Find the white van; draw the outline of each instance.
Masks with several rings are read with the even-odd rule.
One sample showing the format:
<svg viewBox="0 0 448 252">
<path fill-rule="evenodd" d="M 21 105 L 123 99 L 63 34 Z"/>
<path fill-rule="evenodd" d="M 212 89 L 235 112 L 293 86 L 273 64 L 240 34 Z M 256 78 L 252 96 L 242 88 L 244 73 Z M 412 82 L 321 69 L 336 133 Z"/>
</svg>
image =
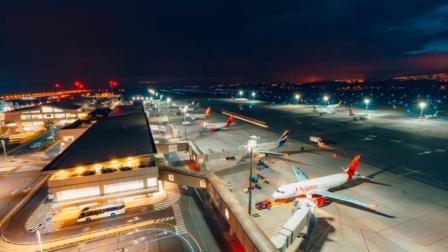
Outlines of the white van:
<svg viewBox="0 0 448 252">
<path fill-rule="evenodd" d="M 126 212 L 124 203 L 121 201 L 115 201 L 117 202 L 112 202 L 107 204 L 88 207 L 82 209 L 77 221 L 78 222 L 84 222 L 96 219 L 107 217 L 113 217 L 117 215 L 123 214 Z"/>
</svg>

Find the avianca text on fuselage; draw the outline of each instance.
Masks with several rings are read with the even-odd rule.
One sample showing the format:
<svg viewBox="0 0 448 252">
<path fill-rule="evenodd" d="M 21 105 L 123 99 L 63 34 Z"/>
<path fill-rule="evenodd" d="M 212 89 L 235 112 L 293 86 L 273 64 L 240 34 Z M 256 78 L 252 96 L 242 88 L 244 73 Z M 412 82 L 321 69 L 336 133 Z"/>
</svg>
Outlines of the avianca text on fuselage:
<svg viewBox="0 0 448 252">
<path fill-rule="evenodd" d="M 279 187 L 272 195 L 275 200 L 288 199 L 303 196 L 314 198 L 318 206 L 320 206 L 330 199 L 341 201 L 360 206 L 368 208 L 373 208 L 374 206 L 352 198 L 329 191 L 331 188 L 335 188 L 340 186 L 353 179 L 356 179 L 362 177 L 357 175 L 357 169 L 360 158 L 357 154 L 343 173 L 335 174 L 330 175 L 313 179 L 308 179 L 304 173 L 299 168 L 295 167 L 293 168 L 298 182 L 284 185 Z"/>
</svg>

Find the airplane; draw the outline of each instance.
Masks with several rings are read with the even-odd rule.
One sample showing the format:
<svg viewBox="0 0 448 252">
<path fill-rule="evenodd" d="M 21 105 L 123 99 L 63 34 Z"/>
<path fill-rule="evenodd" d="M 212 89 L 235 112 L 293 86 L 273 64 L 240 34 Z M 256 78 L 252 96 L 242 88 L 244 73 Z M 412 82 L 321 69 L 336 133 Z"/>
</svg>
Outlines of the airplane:
<svg viewBox="0 0 448 252">
<path fill-rule="evenodd" d="M 185 114 L 185 118 L 187 119 L 196 120 L 200 119 L 204 119 L 209 115 L 211 111 L 211 107 L 209 107 L 203 112 L 205 113 L 201 113 L 191 114 L 187 112 Z"/>
<path fill-rule="evenodd" d="M 199 108 L 199 105 L 201 104 L 197 103 L 191 103 L 194 105 L 192 106 L 191 107 L 187 105 L 183 107 L 179 107 L 180 110 L 185 113 L 189 112 L 193 112 L 194 111 L 198 108 Z"/>
<path fill-rule="evenodd" d="M 288 140 L 288 135 L 289 131 L 285 130 L 281 135 L 277 141 L 261 143 L 257 143 L 256 147 L 252 150 L 252 152 L 257 154 L 260 158 L 261 157 L 268 155 L 272 155 L 283 156 L 286 155 L 283 153 L 272 151 L 284 145 Z M 249 151 L 251 151 L 250 150 L 247 145 L 243 147 Z"/>
<path fill-rule="evenodd" d="M 331 104 L 324 106 L 319 106 L 313 105 L 313 110 L 321 115 L 328 114 L 332 114 L 336 113 L 335 109 L 341 105 L 342 101 L 338 102 L 340 103 L 335 104 Z"/>
<path fill-rule="evenodd" d="M 438 111 L 437 111 L 433 114 L 425 114 L 424 117 L 426 119 L 436 118 L 438 114 Z"/>
<path fill-rule="evenodd" d="M 278 187 L 272 196 L 276 200 L 281 200 L 290 199 L 302 196 L 305 196 L 310 199 L 313 199 L 318 207 L 325 205 L 330 200 L 339 201 L 370 209 L 374 209 L 376 205 L 369 204 L 359 200 L 332 192 L 331 189 L 338 187 L 354 179 L 369 179 L 371 178 L 358 175 L 357 170 L 360 158 L 360 155 L 356 155 L 343 173 L 335 174 L 313 179 L 309 179 L 304 173 L 304 172 L 297 167 L 293 167 L 294 172 L 298 182 L 288 184 Z"/>
<path fill-rule="evenodd" d="M 203 129 L 208 130 L 206 131 L 214 132 L 223 130 L 227 130 L 229 127 L 234 121 L 234 116 L 232 115 L 228 118 L 227 122 L 223 123 L 210 123 L 204 122 L 203 125 Z"/>
<path fill-rule="evenodd" d="M 353 111 L 351 107 L 349 107 L 349 116 L 353 118 L 354 121 L 361 120 L 367 120 L 371 119 L 371 115 L 367 113 L 365 113 L 357 114 L 353 113 Z"/>
</svg>

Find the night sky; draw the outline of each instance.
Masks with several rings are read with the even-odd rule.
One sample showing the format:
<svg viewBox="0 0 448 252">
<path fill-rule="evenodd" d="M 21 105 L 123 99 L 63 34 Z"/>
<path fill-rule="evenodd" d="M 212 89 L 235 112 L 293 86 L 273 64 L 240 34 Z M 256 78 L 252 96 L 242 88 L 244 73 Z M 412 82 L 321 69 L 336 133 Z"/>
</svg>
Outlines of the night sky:
<svg viewBox="0 0 448 252">
<path fill-rule="evenodd" d="M 448 3 L 444 1 L 413 1 L 409 0 L 391 1 L 342 1 L 271 1 L 166 1 L 122 1 L 60 1 L 19 1 L 3 1 L 0 10 L 0 89 L 51 86 L 54 82 L 69 83 L 80 79 L 90 87 L 104 83 L 109 79 L 128 80 L 132 79 L 159 80 L 217 80 L 239 81 L 262 80 L 309 80 L 381 77 L 387 75 L 448 71 Z"/>
</svg>

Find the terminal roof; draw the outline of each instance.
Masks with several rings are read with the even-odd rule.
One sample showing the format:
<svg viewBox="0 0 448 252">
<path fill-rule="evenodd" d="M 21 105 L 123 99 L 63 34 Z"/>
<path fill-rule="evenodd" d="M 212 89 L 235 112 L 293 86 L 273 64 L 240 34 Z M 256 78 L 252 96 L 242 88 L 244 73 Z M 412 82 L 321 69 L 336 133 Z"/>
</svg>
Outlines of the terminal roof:
<svg viewBox="0 0 448 252">
<path fill-rule="evenodd" d="M 156 148 L 154 142 L 145 113 L 140 109 L 136 109 L 135 111 L 123 114 L 109 116 L 101 119 L 91 127 L 73 143 L 43 169 L 43 171 L 56 170 L 77 167 L 75 166 L 87 165 L 119 158 L 156 153 Z"/>
</svg>

